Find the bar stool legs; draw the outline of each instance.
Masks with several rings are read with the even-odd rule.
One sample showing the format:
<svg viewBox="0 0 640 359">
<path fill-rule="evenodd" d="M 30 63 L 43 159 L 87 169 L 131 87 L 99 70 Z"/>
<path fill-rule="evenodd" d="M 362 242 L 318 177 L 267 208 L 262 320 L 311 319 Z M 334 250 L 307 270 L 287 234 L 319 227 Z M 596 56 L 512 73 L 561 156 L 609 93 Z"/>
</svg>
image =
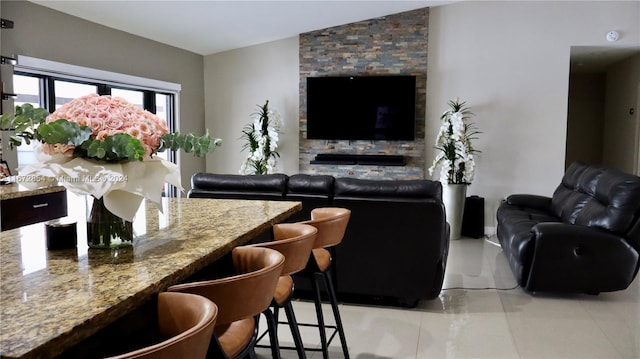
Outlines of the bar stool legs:
<svg viewBox="0 0 640 359">
<path fill-rule="evenodd" d="M 315 272 L 311 279 L 314 296 L 314 302 L 315 306 L 320 338 L 322 352 L 323 354 L 323 358 L 328 358 L 328 343 L 326 335 L 326 327 L 324 322 L 324 318 L 322 310 L 321 293 L 318 284 L 318 278 L 322 276 L 318 272 L 316 275 Z"/>
<path fill-rule="evenodd" d="M 331 272 L 332 271 L 328 270 L 323 273 L 325 283 L 330 297 L 331 305 L 336 324 L 337 329 L 345 359 L 349 359 L 349 354 L 343 327 L 339 311 L 337 299 L 331 278 Z"/>
<path fill-rule="evenodd" d="M 329 358 L 328 347 L 335 335 L 338 334 L 345 359 L 349 359 L 349 354 L 343 327 L 334 288 L 332 283 L 330 270 L 319 273 L 314 273 L 311 279 L 314 293 L 314 303 L 315 305 L 321 344 L 321 349 L 323 354 L 323 358 L 325 359 Z M 320 288 L 318 284 L 319 280 L 323 282 L 328 294 L 336 326 L 326 325 L 324 321 L 324 316 L 322 310 L 322 305 Z M 327 328 L 334 330 L 331 336 L 327 339 Z"/>
<path fill-rule="evenodd" d="M 270 346 L 273 359 L 280 359 L 280 351 L 279 344 L 277 336 L 277 321 L 275 318 L 275 314 L 269 308 L 262 312 L 265 316 L 267 324 L 270 342 L 271 344 Z"/>
<path fill-rule="evenodd" d="M 294 348 L 286 347 L 281 347 L 281 349 L 295 349 L 298 355 L 298 359 L 306 359 L 306 355 L 304 346 L 299 329 L 299 325 L 296 318 L 291 301 L 287 301 L 282 307 L 284 309 L 287 319 L 286 325 L 288 324 L 294 343 Z M 274 307 L 274 313 L 275 321 L 276 325 L 280 323 L 285 324 L 285 322 L 279 322 L 278 317 L 279 307 Z"/>
</svg>

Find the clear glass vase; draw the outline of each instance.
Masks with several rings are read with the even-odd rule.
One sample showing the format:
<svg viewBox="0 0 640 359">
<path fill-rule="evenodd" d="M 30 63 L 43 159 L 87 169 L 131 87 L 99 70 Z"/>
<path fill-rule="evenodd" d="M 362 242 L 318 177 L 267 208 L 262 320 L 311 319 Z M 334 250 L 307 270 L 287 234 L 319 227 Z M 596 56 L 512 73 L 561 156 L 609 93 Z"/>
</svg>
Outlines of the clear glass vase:
<svg viewBox="0 0 640 359">
<path fill-rule="evenodd" d="M 87 196 L 87 243 L 90 248 L 98 248 L 105 249 L 129 247 L 133 246 L 134 235 L 132 222 L 126 220 L 113 214 L 105 207 L 103 198 L 97 199 L 92 196 Z"/>
</svg>

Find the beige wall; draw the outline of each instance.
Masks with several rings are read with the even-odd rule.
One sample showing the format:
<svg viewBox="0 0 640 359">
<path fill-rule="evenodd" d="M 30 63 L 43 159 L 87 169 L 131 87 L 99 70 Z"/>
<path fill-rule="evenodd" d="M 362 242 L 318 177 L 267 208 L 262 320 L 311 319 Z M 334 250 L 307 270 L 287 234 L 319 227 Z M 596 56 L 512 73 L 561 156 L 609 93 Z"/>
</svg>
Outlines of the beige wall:
<svg viewBox="0 0 640 359">
<path fill-rule="evenodd" d="M 270 106 L 279 112 L 284 123 L 284 127 L 280 135 L 279 149 L 280 157 L 277 168 L 278 172 L 289 174 L 297 173 L 298 167 L 299 92 L 298 87 L 299 77 L 298 36 L 257 46 L 228 51 L 205 57 L 204 66 L 206 117 L 206 126 L 213 130 L 215 134 L 223 139 L 223 146 L 217 150 L 216 156 L 207 157 L 206 172 L 237 174 L 247 152 L 240 152 L 244 142 L 240 139 L 243 127 L 251 121 L 251 115 L 256 112 L 258 106 L 269 100 Z"/>
<path fill-rule="evenodd" d="M 80 19 L 25 1 L 1 1 L 2 16 L 15 22 L 14 29 L 2 31 L 2 55 L 23 55 L 76 65 L 182 84 L 180 100 L 180 131 L 202 133 L 204 129 L 204 105 L 203 56 Z M 188 189 L 190 175 L 195 172 L 204 170 L 205 160 L 182 154 L 180 162 L 183 186 Z M 217 156 L 215 152 L 211 156 Z"/>
<path fill-rule="evenodd" d="M 605 113 L 604 140 L 603 164 L 620 169 L 629 173 L 636 173 L 637 157 L 638 151 L 637 132 L 640 116 L 638 112 L 639 103 L 640 69 L 640 54 L 610 66 L 606 74 L 606 90 Z M 634 108 L 633 114 L 629 113 L 631 108 Z"/>
<path fill-rule="evenodd" d="M 615 29 L 622 34 L 617 46 L 640 44 L 640 2 L 483 2 L 463 2 L 433 8 L 430 13 L 429 54 L 427 85 L 427 146 L 434 141 L 441 112 L 445 110 L 447 101 L 459 97 L 468 103 L 476 115 L 475 120 L 482 133 L 474 145 L 483 152 L 478 156 L 476 179 L 467 192 L 485 197 L 485 225 L 495 226 L 495 211 L 500 199 L 511 193 L 527 193 L 551 195 L 559 183 L 564 171 L 570 50 L 571 46 L 595 46 L 610 45 L 605 39 L 606 32 Z M 432 150 L 427 152 L 428 162 L 432 160 L 435 154 Z"/>
</svg>

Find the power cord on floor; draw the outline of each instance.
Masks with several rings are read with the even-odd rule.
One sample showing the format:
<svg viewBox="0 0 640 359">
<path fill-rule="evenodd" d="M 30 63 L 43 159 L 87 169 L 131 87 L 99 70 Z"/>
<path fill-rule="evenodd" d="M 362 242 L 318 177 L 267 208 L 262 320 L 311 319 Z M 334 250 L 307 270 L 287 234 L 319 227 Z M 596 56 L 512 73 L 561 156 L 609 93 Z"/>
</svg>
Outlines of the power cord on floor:
<svg viewBox="0 0 640 359">
<path fill-rule="evenodd" d="M 499 247 L 501 247 L 500 243 L 497 242 L 490 239 L 494 237 L 493 233 L 492 235 L 486 235 L 484 236 L 484 240 L 485 242 L 493 245 Z"/>
</svg>

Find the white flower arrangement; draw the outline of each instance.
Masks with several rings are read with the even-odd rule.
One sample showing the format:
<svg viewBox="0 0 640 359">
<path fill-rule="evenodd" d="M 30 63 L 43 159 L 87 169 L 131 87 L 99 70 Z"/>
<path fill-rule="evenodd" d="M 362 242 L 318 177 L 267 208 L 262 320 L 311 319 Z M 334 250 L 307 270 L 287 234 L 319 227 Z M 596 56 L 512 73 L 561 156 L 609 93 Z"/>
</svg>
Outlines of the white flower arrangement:
<svg viewBox="0 0 640 359">
<path fill-rule="evenodd" d="M 269 108 L 269 101 L 267 100 L 263 106 L 259 106 L 259 112 L 253 114 L 253 123 L 246 125 L 241 138 L 248 140 L 241 150 L 250 149 L 247 157 L 241 166 L 239 173 L 244 175 L 249 174 L 267 174 L 272 173 L 276 167 L 276 161 L 279 156 L 277 151 L 279 138 L 279 133 L 282 123 L 279 113 Z"/>
<path fill-rule="evenodd" d="M 442 122 L 435 144 L 435 148 L 440 150 L 429 169 L 429 173 L 431 176 L 436 168 L 440 167 L 440 174 L 439 179 L 442 184 L 469 184 L 473 181 L 475 169 L 475 163 L 473 154 L 479 152 L 472 147 L 471 140 L 476 139 L 475 135 L 479 133 L 473 124 L 467 121 L 473 115 L 470 111 L 465 102 L 461 102 L 457 99 L 449 101 L 450 109 L 444 112 L 441 117 Z"/>
</svg>

